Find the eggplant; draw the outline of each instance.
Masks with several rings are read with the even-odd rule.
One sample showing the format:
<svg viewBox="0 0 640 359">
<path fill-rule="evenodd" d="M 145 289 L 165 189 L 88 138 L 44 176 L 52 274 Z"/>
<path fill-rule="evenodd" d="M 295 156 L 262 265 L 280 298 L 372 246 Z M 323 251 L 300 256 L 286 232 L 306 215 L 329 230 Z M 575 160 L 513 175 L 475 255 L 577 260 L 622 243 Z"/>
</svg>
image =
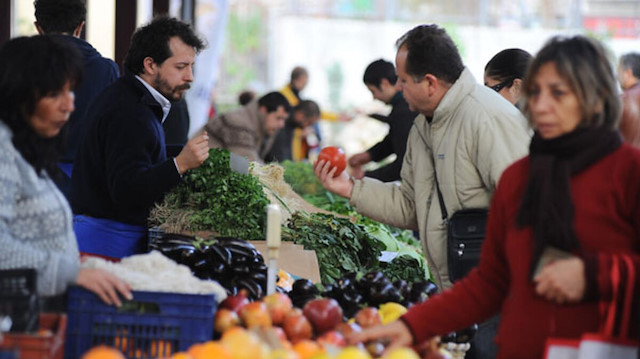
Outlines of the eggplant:
<svg viewBox="0 0 640 359">
<path fill-rule="evenodd" d="M 371 288 L 369 292 L 369 304 L 376 306 L 388 302 L 400 302 L 401 298 L 398 290 L 391 284 L 389 283 L 382 286 L 376 286 Z"/>
<path fill-rule="evenodd" d="M 408 301 L 411 295 L 411 289 L 410 285 L 404 280 L 401 279 L 397 280 L 392 283 L 396 289 L 398 289 L 399 292 L 404 302 Z"/>
<path fill-rule="evenodd" d="M 268 270 L 268 266 L 263 262 L 264 263 L 253 263 L 251 266 L 252 270 L 254 271 L 261 272 L 265 272 L 265 274 Z"/>
<path fill-rule="evenodd" d="M 228 246 L 232 246 L 243 247 L 250 250 L 250 249 L 254 249 L 255 251 L 255 246 L 252 245 L 252 244 L 245 240 L 237 238 L 231 237 L 216 237 L 216 241 L 220 244 L 226 247 Z"/>
<path fill-rule="evenodd" d="M 249 293 L 249 297 L 252 299 L 257 300 L 263 297 L 264 293 L 264 290 L 260 284 L 250 279 L 246 278 L 241 278 L 243 279 L 236 280 L 235 283 L 239 289 L 246 289 Z"/>
<path fill-rule="evenodd" d="M 211 279 L 215 279 L 219 278 L 224 275 L 227 271 L 228 267 L 223 263 L 209 263 L 209 270 L 212 275 Z"/>
<path fill-rule="evenodd" d="M 234 274 L 239 276 L 243 278 L 248 278 L 250 273 L 251 273 L 251 268 L 247 266 L 239 265 L 241 266 L 232 265 L 234 266 L 230 267 L 231 270 Z"/>
<path fill-rule="evenodd" d="M 347 279 L 354 283 L 357 281 L 357 272 L 347 272 L 343 277 L 343 279 Z"/>
<path fill-rule="evenodd" d="M 428 281 L 422 282 L 416 282 L 412 284 L 411 289 L 410 297 L 410 301 L 414 303 L 418 303 L 422 302 L 426 300 L 437 292 L 437 287 L 434 282 Z"/>
<path fill-rule="evenodd" d="M 249 278 L 257 282 L 262 283 L 264 282 L 266 285 L 267 277 L 267 273 L 265 272 L 257 272 L 253 271 L 249 273 Z"/>
<path fill-rule="evenodd" d="M 295 281 L 292 286 L 292 292 L 296 294 L 304 294 L 311 295 L 315 296 L 319 294 L 319 290 L 310 280 L 302 278 Z"/>
<path fill-rule="evenodd" d="M 374 271 L 368 273 L 363 276 L 360 282 L 368 286 L 377 283 L 385 277 L 384 273 L 383 273 L 379 271 Z"/>
<path fill-rule="evenodd" d="M 305 295 L 296 295 L 289 292 L 288 294 L 295 308 L 304 308 L 305 304 L 310 301 L 314 299 L 316 299 L 316 295 L 307 294 Z"/>
<path fill-rule="evenodd" d="M 209 260 L 214 262 L 223 263 L 228 266 L 230 266 L 232 262 L 232 256 L 230 251 L 226 247 L 218 245 L 212 245 L 206 250 Z"/>
</svg>

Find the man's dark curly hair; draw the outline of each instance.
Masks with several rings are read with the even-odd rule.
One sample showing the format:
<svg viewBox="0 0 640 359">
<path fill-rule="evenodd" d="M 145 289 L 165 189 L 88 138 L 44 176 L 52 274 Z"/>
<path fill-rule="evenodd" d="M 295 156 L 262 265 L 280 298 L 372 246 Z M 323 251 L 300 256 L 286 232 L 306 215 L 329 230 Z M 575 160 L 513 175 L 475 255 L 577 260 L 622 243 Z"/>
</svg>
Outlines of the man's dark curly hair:
<svg viewBox="0 0 640 359">
<path fill-rule="evenodd" d="M 417 81 L 421 79 L 427 74 L 431 74 L 440 79 L 452 84 L 458 79 L 464 68 L 462 61 L 457 48 L 453 41 L 448 35 L 445 30 L 435 25 L 421 25 L 412 29 L 397 40 L 396 45 L 398 49 L 406 47 L 408 51 L 406 63 L 406 71 L 410 75 Z"/>
<path fill-rule="evenodd" d="M 161 65 L 165 60 L 173 55 L 170 50 L 169 43 L 170 38 L 177 36 L 186 44 L 194 48 L 197 54 L 205 47 L 204 42 L 195 33 L 189 24 L 183 22 L 177 19 L 163 16 L 154 19 L 148 24 L 136 30 L 132 37 L 130 46 L 124 62 L 124 67 L 133 74 L 138 75 L 142 74 L 144 69 L 143 62 L 146 57 L 151 57 L 155 63 Z"/>
<path fill-rule="evenodd" d="M 41 35 L 30 37 L 19 37 L 6 42 L 0 49 L 0 116 L 0 120 L 9 126 L 13 133 L 12 142 L 23 158 L 33 166 L 38 174 L 42 176 L 45 169 L 52 177 L 58 172 L 57 167 L 58 154 L 61 146 L 62 133 L 53 138 L 43 138 L 37 135 L 30 124 L 30 118 L 35 112 L 37 104 L 42 98 L 60 91 L 68 81 L 73 89 L 78 85 L 82 78 L 83 65 L 81 55 L 75 47 L 50 36 Z"/>
<path fill-rule="evenodd" d="M 46 34 L 55 33 L 65 33 L 72 34 L 75 29 L 86 19 L 86 7 L 85 0 L 34 0 L 35 17 L 38 24 Z"/>
</svg>

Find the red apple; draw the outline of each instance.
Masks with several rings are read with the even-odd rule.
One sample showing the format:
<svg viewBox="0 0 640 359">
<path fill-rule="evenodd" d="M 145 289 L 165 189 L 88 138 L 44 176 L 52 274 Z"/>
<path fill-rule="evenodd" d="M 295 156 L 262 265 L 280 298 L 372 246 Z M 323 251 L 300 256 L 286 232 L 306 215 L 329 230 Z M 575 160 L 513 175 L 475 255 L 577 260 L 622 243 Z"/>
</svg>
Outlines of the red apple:
<svg viewBox="0 0 640 359">
<path fill-rule="evenodd" d="M 282 325 L 287 314 L 292 310 L 293 306 L 292 302 L 288 295 L 283 293 L 276 292 L 263 298 L 262 302 L 263 301 L 266 305 L 274 325 Z"/>
<path fill-rule="evenodd" d="M 226 299 L 221 302 L 219 307 L 229 309 L 237 313 L 240 313 L 241 309 L 250 302 L 247 297 L 247 293 L 244 289 L 237 294 L 232 296 L 228 296 Z"/>
<path fill-rule="evenodd" d="M 334 329 L 337 325 L 343 321 L 343 313 L 342 309 L 336 300 L 324 298 L 322 299 L 316 299 L 309 302 L 305 305 L 303 310 L 304 314 L 309 320 L 319 335 Z"/>
<path fill-rule="evenodd" d="M 313 329 L 311 324 L 305 316 L 300 309 L 296 308 L 286 316 L 284 320 L 283 327 L 285 333 L 288 339 L 293 343 L 297 342 L 304 339 L 311 339 L 313 333 Z"/>
<path fill-rule="evenodd" d="M 347 344 L 346 338 L 340 332 L 331 330 L 333 331 L 328 331 L 323 334 L 315 340 L 323 347 L 333 346 L 341 348 L 346 346 Z"/>
<path fill-rule="evenodd" d="M 367 307 L 358 311 L 355 317 L 355 321 L 363 328 L 367 328 L 373 326 L 382 324 L 381 317 L 378 311 L 375 307 Z"/>
<path fill-rule="evenodd" d="M 262 302 L 256 301 L 257 302 L 252 302 L 244 306 L 240 312 L 240 316 L 244 324 L 247 328 L 260 327 L 272 327 L 272 322 L 266 305 Z"/>
<path fill-rule="evenodd" d="M 229 309 L 225 308 L 221 308 L 216 312 L 214 326 L 216 332 L 221 334 L 232 327 L 240 324 L 240 319 L 237 314 L 237 313 Z"/>
</svg>

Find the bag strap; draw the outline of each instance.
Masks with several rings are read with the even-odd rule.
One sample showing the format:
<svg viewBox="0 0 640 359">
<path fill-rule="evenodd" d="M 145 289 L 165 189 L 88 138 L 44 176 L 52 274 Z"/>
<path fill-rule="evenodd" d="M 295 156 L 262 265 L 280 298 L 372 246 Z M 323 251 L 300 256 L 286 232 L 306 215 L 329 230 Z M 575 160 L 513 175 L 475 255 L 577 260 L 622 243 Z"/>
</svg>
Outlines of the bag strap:
<svg viewBox="0 0 640 359">
<path fill-rule="evenodd" d="M 439 184 L 436 168 L 435 160 L 433 156 L 434 152 L 427 143 L 426 139 L 422 135 L 417 127 L 415 120 L 411 127 L 416 127 L 416 132 L 419 136 L 424 144 L 426 149 L 431 151 L 431 158 L 434 175 L 434 178 L 440 207 L 442 215 L 442 219 L 446 224 L 448 220 L 448 213 L 446 209 L 445 203 L 440 189 Z"/>
<path fill-rule="evenodd" d="M 433 167 L 434 177 L 440 207 L 442 215 L 442 220 L 446 223 L 448 220 L 448 214 L 444 200 L 439 185 L 438 177 L 437 175 L 435 159 L 433 157 L 433 150 L 431 158 Z"/>
</svg>

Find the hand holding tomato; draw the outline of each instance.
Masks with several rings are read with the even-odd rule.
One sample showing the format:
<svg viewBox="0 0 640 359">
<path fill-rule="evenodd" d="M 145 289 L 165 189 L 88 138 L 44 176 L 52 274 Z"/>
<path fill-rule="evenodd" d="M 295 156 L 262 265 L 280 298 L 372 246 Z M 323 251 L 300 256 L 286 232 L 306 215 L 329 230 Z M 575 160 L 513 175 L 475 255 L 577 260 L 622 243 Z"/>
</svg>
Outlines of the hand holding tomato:
<svg viewBox="0 0 640 359">
<path fill-rule="evenodd" d="M 341 148 L 333 146 L 327 146 L 322 149 L 318 157 L 318 161 L 324 161 L 330 163 L 332 167 L 336 167 L 337 169 L 333 177 L 338 176 L 343 172 L 346 167 L 346 157 L 343 150 Z"/>
<path fill-rule="evenodd" d="M 344 169 L 346 166 L 346 162 L 343 157 L 344 168 L 340 169 L 325 158 L 324 160 L 320 156 L 314 164 L 314 174 L 318 177 L 324 188 L 335 194 L 348 198 L 350 198 L 354 183 L 352 181 Z"/>
</svg>

